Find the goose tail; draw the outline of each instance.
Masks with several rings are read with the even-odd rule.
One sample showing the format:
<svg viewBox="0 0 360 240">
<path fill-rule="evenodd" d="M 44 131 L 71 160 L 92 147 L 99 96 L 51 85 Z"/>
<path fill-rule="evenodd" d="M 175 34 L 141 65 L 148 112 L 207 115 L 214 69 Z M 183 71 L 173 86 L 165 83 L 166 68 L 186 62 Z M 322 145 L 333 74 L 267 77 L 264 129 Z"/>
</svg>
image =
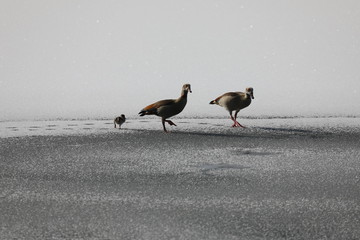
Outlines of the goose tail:
<svg viewBox="0 0 360 240">
<path fill-rule="evenodd" d="M 146 115 L 146 112 L 148 111 L 142 110 L 138 113 L 141 117 L 142 116 Z"/>
</svg>

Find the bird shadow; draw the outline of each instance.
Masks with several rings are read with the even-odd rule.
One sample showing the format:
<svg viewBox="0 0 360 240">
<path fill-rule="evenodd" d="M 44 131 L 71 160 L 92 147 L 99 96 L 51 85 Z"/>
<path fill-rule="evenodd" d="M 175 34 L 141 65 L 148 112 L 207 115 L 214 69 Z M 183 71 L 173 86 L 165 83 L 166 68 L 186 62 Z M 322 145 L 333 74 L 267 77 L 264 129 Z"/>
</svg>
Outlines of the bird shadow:
<svg viewBox="0 0 360 240">
<path fill-rule="evenodd" d="M 218 164 L 205 164 L 197 166 L 203 174 L 210 174 L 210 172 L 218 170 L 225 170 L 234 169 L 241 170 L 251 168 L 246 166 L 233 164 L 220 163 Z"/>
<path fill-rule="evenodd" d="M 257 156 L 265 156 L 279 154 L 281 153 L 277 152 L 273 152 L 260 150 L 252 149 L 235 149 L 230 151 L 231 153 L 238 156 L 239 155 Z"/>
<path fill-rule="evenodd" d="M 247 134 L 241 135 L 236 134 L 222 133 L 203 132 L 186 131 L 174 131 L 169 133 L 179 135 L 190 135 L 199 136 L 216 137 L 231 137 L 242 138 L 253 137 Z"/>
<path fill-rule="evenodd" d="M 286 128 L 278 128 L 262 127 L 258 127 L 258 129 L 270 131 L 276 132 L 280 132 L 295 133 L 312 133 L 315 131 L 302 129 Z"/>
<path fill-rule="evenodd" d="M 180 135 L 214 137 L 240 138 L 250 138 L 254 139 L 259 138 L 273 138 L 290 135 L 308 135 L 308 134 L 312 135 L 316 133 L 315 131 L 303 129 L 293 128 L 282 128 L 260 127 L 248 127 L 249 131 L 236 131 L 226 130 L 223 132 L 212 132 L 208 131 L 208 132 L 188 130 L 169 130 L 168 134 L 160 130 L 147 129 L 143 129 L 127 128 L 130 130 L 140 132 L 144 132 L 161 133 L 169 135 Z"/>
<path fill-rule="evenodd" d="M 188 131 L 175 131 L 170 133 L 175 134 L 184 134 L 202 136 L 222 137 L 241 138 L 273 138 L 278 136 L 270 133 L 279 133 L 282 135 L 298 135 L 296 134 L 303 135 L 310 134 L 314 133 L 314 131 L 302 129 L 284 128 L 275 128 L 259 127 L 255 127 L 253 128 L 246 128 L 250 130 L 250 131 L 223 132 L 210 132 Z M 266 130 L 264 131 L 258 131 L 260 130 Z"/>
</svg>

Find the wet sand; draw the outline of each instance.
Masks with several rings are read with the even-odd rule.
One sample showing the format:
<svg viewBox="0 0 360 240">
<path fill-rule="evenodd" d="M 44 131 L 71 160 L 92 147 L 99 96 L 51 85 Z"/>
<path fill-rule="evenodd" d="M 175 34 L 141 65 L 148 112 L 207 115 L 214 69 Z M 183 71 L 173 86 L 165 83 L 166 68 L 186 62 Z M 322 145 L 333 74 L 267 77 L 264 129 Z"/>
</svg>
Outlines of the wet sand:
<svg viewBox="0 0 360 240">
<path fill-rule="evenodd" d="M 227 119 L 174 119 L 178 126 L 170 128 L 172 132 L 168 134 L 162 133 L 159 119 L 137 119 L 126 122 L 123 130 L 115 129 L 105 121 L 60 122 L 4 123 L 0 126 L 8 132 L 0 140 L 0 187 L 0 239 L 360 239 L 360 125 L 358 119 L 247 119 L 240 122 L 249 127 L 245 129 L 233 129 L 228 126 L 232 123 Z M 27 130 L 21 129 L 25 124 Z"/>
</svg>

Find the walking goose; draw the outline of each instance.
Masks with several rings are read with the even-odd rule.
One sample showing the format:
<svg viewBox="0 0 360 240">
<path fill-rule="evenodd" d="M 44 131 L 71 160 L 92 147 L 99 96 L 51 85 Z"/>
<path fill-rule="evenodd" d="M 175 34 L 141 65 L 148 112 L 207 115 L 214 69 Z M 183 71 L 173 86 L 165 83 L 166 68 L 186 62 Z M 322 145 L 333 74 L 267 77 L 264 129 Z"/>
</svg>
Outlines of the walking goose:
<svg viewBox="0 0 360 240">
<path fill-rule="evenodd" d="M 147 106 L 140 111 L 139 114 L 140 116 L 149 115 L 155 115 L 161 117 L 164 131 L 167 132 L 166 128 L 165 127 L 165 123 L 166 121 L 169 125 L 173 125 L 175 126 L 177 125 L 170 120 L 166 119 L 169 118 L 180 113 L 185 107 L 187 102 L 187 98 L 188 92 L 192 93 L 190 84 L 184 84 L 182 88 L 181 95 L 178 99 L 171 99 L 163 100 L 159 101 Z"/>
<path fill-rule="evenodd" d="M 122 124 L 126 121 L 125 115 L 124 114 L 120 114 L 122 115 L 117 117 L 114 119 L 114 128 L 116 128 L 116 125 L 119 125 L 119 129 L 120 129 Z"/>
<path fill-rule="evenodd" d="M 245 93 L 241 92 L 229 92 L 222 95 L 209 103 L 212 104 L 216 104 L 220 106 L 225 108 L 230 114 L 231 119 L 235 123 L 231 126 L 234 127 L 244 127 L 236 120 L 238 112 L 242 109 L 250 105 L 251 101 L 251 99 L 254 99 L 253 90 L 253 88 L 249 87 L 250 88 L 246 88 L 246 92 Z M 235 114 L 233 118 L 232 112 L 235 111 Z"/>
</svg>

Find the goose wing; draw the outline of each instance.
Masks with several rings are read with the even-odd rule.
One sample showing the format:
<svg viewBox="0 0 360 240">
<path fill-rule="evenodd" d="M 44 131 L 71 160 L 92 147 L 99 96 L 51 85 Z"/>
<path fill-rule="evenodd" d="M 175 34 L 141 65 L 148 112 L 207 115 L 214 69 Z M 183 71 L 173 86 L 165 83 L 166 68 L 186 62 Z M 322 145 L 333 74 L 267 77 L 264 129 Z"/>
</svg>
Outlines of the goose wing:
<svg viewBox="0 0 360 240">
<path fill-rule="evenodd" d="M 218 97 L 214 100 L 212 101 L 217 103 L 221 100 L 219 99 L 230 97 L 230 98 L 235 97 L 239 97 L 239 93 L 241 92 L 228 92 Z"/>
<path fill-rule="evenodd" d="M 165 100 L 161 100 L 152 104 L 149 105 L 144 108 L 139 112 L 140 116 L 155 114 L 156 116 L 157 112 L 157 111 L 160 107 L 167 106 L 171 105 L 175 103 L 175 100 L 173 99 L 167 99 Z"/>
</svg>

